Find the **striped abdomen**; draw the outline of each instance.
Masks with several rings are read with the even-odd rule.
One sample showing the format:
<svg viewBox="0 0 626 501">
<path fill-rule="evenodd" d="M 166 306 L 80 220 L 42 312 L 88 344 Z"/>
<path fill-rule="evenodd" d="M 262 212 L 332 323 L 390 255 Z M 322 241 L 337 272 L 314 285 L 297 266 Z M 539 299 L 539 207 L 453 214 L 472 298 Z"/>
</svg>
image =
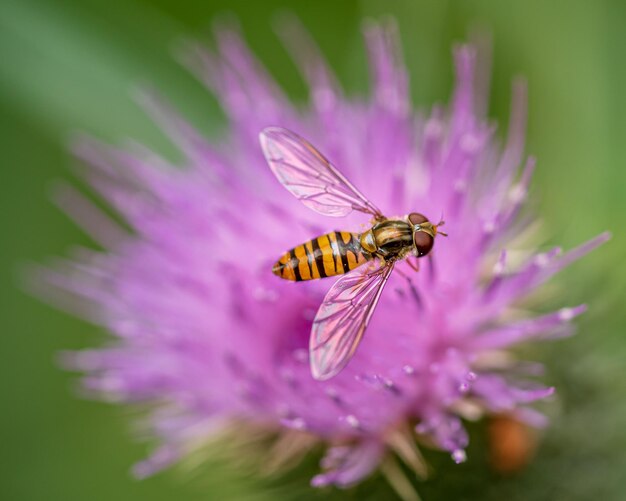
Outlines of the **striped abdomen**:
<svg viewBox="0 0 626 501">
<path fill-rule="evenodd" d="M 332 232 L 311 240 L 285 253 L 273 266 L 273 273 L 284 279 L 298 281 L 314 279 L 343 274 L 367 262 L 372 257 L 361 248 L 358 234 L 346 232 Z"/>
</svg>

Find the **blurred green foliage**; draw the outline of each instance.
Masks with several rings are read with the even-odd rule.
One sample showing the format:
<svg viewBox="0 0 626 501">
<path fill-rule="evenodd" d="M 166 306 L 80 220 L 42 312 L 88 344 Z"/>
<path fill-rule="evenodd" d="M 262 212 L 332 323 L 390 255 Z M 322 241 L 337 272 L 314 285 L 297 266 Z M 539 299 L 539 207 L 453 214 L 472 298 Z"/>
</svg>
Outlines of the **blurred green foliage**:
<svg viewBox="0 0 626 501">
<path fill-rule="evenodd" d="M 133 85 L 149 83 L 166 96 L 205 133 L 212 135 L 225 123 L 216 102 L 171 56 L 174 44 L 188 37 L 210 38 L 208 29 L 217 16 L 234 13 L 253 49 L 295 100 L 306 100 L 306 89 L 272 30 L 272 21 L 281 10 L 295 12 L 314 36 L 349 92 L 367 92 L 367 72 L 359 28 L 364 18 L 391 14 L 399 20 L 417 107 L 447 100 L 451 86 L 450 49 L 475 23 L 493 33 L 494 67 L 491 116 L 506 124 L 511 77 L 524 74 L 530 82 L 529 151 L 540 159 L 533 187 L 534 205 L 544 218 L 550 242 L 571 247 L 607 228 L 614 232 L 615 240 L 558 278 L 567 305 L 587 301 L 591 306 L 574 338 L 532 348 L 532 356 L 548 362 L 548 381 L 560 388 L 553 423 L 545 435 L 536 460 L 527 470 L 511 478 L 498 477 L 487 468 L 482 427 L 473 427 L 470 462 L 456 467 L 445 454 L 428 454 L 437 471 L 433 479 L 419 486 L 423 499 L 538 500 L 626 499 L 626 398 L 624 316 L 626 241 L 622 229 L 626 219 L 626 140 L 626 64 L 626 3 L 615 1 L 466 0 L 452 1 L 318 0 L 314 2 L 279 0 L 200 0 L 184 2 L 161 0 L 0 0 L 0 139 L 2 166 L 0 171 L 2 240 L 0 265 L 2 334 L 0 338 L 2 409 L 0 416 L 0 498 L 8 500 L 124 500 L 303 499 L 307 498 L 390 499 L 394 496 L 377 477 L 356 490 L 311 492 L 306 483 L 314 464 L 314 458 L 280 483 L 262 483 L 216 462 L 192 474 L 172 471 L 138 483 L 128 476 L 128 467 L 145 453 L 145 446 L 134 443 L 129 436 L 130 410 L 81 400 L 70 394 L 76 377 L 58 370 L 54 361 L 56 352 L 101 344 L 106 335 L 86 324 L 42 305 L 18 289 L 17 270 L 26 262 L 64 253 L 73 243 L 92 244 L 47 199 L 48 188 L 55 179 L 68 177 L 72 161 L 65 147 L 70 134 L 80 129 L 118 143 L 131 136 L 166 154 L 175 155 L 172 147 L 132 100 Z"/>
</svg>

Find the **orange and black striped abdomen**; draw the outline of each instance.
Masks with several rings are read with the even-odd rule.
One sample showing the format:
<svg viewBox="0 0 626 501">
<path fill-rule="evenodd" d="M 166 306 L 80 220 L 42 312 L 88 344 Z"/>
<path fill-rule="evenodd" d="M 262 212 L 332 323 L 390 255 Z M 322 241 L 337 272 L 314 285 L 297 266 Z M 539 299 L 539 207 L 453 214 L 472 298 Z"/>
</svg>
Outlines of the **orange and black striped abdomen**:
<svg viewBox="0 0 626 501">
<path fill-rule="evenodd" d="M 295 281 L 300 281 L 321 278 L 343 274 L 367 262 L 371 257 L 368 253 L 364 252 L 360 245 L 359 234 L 344 232 L 332 232 L 311 240 L 288 251 L 273 265 L 273 273 L 284 279 Z"/>
</svg>

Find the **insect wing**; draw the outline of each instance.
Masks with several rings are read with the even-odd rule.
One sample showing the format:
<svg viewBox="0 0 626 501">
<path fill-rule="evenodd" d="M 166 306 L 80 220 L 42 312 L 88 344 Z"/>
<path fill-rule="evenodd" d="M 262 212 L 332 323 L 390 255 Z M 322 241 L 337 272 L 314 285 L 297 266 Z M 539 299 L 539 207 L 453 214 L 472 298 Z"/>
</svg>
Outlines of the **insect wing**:
<svg viewBox="0 0 626 501">
<path fill-rule="evenodd" d="M 334 376 L 345 366 L 355 352 L 361 340 L 387 281 L 395 265 L 391 262 L 385 266 L 369 272 L 358 269 L 344 276 L 337 281 L 326 295 L 313 323 L 310 341 L 310 358 L 312 375 L 315 379 L 324 380 Z"/>
<path fill-rule="evenodd" d="M 335 217 L 344 216 L 355 210 L 370 214 L 378 218 L 382 217 L 381 212 L 359 191 L 315 148 L 307 141 L 289 130 L 276 127 L 271 127 L 263 130 L 260 135 L 262 149 L 270 167 L 280 182 L 297 198 L 308 207 L 322 214 Z"/>
</svg>

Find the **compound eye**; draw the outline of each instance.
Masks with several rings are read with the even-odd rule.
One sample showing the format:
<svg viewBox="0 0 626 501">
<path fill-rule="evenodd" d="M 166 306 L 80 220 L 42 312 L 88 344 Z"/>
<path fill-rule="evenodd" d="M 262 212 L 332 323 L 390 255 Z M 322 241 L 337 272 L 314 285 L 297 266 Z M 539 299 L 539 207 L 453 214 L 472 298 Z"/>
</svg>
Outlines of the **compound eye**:
<svg viewBox="0 0 626 501">
<path fill-rule="evenodd" d="M 409 222 L 413 225 L 421 224 L 426 222 L 429 220 L 423 214 L 417 213 L 410 213 L 408 217 Z"/>
<path fill-rule="evenodd" d="M 434 242 L 434 238 L 430 235 L 422 231 L 415 231 L 414 234 L 414 244 L 417 251 L 418 258 L 427 255 L 432 249 Z"/>
</svg>

